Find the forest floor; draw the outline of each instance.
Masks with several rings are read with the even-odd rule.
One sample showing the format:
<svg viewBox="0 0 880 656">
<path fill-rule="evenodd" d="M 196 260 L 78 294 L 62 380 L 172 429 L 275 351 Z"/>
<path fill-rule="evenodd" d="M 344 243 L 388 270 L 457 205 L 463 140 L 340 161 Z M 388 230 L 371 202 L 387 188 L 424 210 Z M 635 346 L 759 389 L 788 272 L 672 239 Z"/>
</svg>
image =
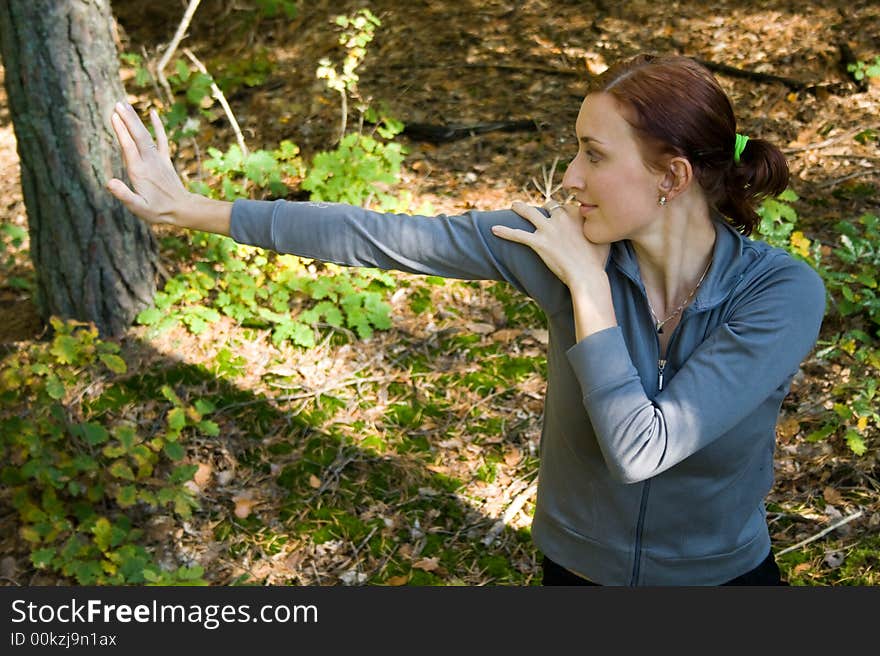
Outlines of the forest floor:
<svg viewBox="0 0 880 656">
<path fill-rule="evenodd" d="M 200 466 L 195 489 L 204 507 L 185 523 L 165 514 L 151 518 L 147 536 L 167 566 L 201 564 L 211 584 L 536 584 L 540 557 L 529 538 L 545 377 L 546 324 L 528 301 L 498 283 L 449 281 L 429 286 L 417 277 L 399 273 L 392 328 L 363 341 L 329 338 L 312 350 L 278 347 L 225 319 L 197 336 L 179 328 L 151 338 L 141 325 L 120 340 L 130 371 L 142 371 L 140 386 L 154 385 L 162 370 L 178 368 L 177 381 L 192 394 L 227 398 L 221 438 L 188 445 L 187 459 Z M 816 85 L 814 91 L 717 72 L 716 76 L 733 101 L 742 133 L 779 143 L 790 159 L 799 230 L 831 251 L 840 241 L 833 224 L 878 211 L 878 141 L 853 139 L 867 129 L 880 130 L 880 83 L 857 86 L 841 64 L 842 43 L 864 62 L 880 54 L 880 6 L 869 0 L 806 3 L 791 1 L 688 3 L 516 0 L 405 3 L 376 0 L 367 5 L 382 20 L 359 73 L 361 93 L 406 123 L 465 124 L 530 118 L 538 130 L 486 133 L 439 145 L 401 138 L 407 149 L 401 187 L 438 213 L 505 208 L 515 199 L 538 199 L 532 182 L 558 157 L 565 163 L 576 150 L 573 127 L 588 76 L 638 52 L 675 53 Z M 867 427 L 868 453 L 857 457 L 840 441 L 807 442 L 803 437 L 817 428 L 816 409 L 828 411 L 829 389 L 850 382 L 847 361 L 809 357 L 794 381 L 779 418 L 776 482 L 767 502 L 775 549 L 792 546 L 859 510 L 861 517 L 780 558 L 783 575 L 796 585 L 880 584 L 880 425 Z M 340 58 L 332 20 L 364 6 L 364 2 L 305 2 L 294 18 L 253 18 L 252 3 L 203 0 L 184 42 L 215 75 L 246 75 L 249 66 L 268 72 L 256 86 L 239 85 L 228 98 L 250 148 L 273 148 L 285 138 L 297 143 L 306 159 L 333 143 L 339 124 L 339 100 L 314 74 L 322 57 Z M 172 38 L 185 2 L 113 0 L 122 51 L 153 55 Z M 14 135 L 5 97 L 0 89 L 0 222 L 26 226 Z M 41 336 L 41 324 L 28 294 L 0 279 L 0 344 L 20 348 Z M 0 519 L 0 575 L 6 583 L 52 583 L 56 579 L 32 568 L 10 512 Z M 200 153 L 236 142 L 220 114 L 197 135 Z M 189 181 L 200 176 L 198 154 L 184 141 L 174 161 Z M 131 69 L 122 70 L 131 100 L 144 118 L 156 95 L 130 91 Z M 248 364 L 219 373 L 216 358 L 225 345 Z M 285 385 L 303 393 L 295 402 L 259 403 Z M 829 316 L 822 328 L 820 346 L 848 326 Z M 21 257 L 0 273 L 27 277 L 29 264 Z M 291 413 L 308 418 L 311 429 L 291 420 Z M 167 262 L 172 273 L 185 262 Z"/>
</svg>

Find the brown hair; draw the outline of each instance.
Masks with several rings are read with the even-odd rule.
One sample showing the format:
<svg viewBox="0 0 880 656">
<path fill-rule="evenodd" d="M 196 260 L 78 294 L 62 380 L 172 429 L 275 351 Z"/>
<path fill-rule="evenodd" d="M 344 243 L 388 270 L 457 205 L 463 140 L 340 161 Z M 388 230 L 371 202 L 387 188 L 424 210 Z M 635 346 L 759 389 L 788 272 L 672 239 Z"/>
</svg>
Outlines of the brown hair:
<svg viewBox="0 0 880 656">
<path fill-rule="evenodd" d="M 662 170 L 665 158 L 676 156 L 686 157 L 692 165 L 696 178 L 712 207 L 725 216 L 742 233 L 748 237 L 760 220 L 754 206 L 764 198 L 782 193 L 789 184 L 789 169 L 785 156 L 776 146 L 762 139 L 750 137 L 737 165 L 734 160 L 736 122 L 731 101 L 708 69 L 687 56 L 641 54 L 631 59 L 614 65 L 593 81 L 589 92 L 606 92 L 619 102 L 624 117 L 640 137 L 640 147 L 646 166 L 654 170 Z"/>
</svg>

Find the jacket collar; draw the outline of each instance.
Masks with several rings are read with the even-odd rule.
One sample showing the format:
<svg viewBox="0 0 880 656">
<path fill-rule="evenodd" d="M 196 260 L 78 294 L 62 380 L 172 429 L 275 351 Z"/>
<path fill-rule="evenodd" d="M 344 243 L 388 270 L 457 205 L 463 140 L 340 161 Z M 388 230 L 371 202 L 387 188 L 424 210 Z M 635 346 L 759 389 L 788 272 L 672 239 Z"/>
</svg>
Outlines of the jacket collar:
<svg viewBox="0 0 880 656">
<path fill-rule="evenodd" d="M 712 263 L 693 301 L 685 310 L 692 308 L 699 311 L 707 310 L 721 303 L 743 277 L 748 264 L 748 258 L 743 256 L 744 243 L 749 239 L 740 233 L 719 214 L 715 213 L 712 218 L 716 233 Z M 609 257 L 621 272 L 629 278 L 646 294 L 635 253 L 629 239 L 611 243 Z"/>
</svg>

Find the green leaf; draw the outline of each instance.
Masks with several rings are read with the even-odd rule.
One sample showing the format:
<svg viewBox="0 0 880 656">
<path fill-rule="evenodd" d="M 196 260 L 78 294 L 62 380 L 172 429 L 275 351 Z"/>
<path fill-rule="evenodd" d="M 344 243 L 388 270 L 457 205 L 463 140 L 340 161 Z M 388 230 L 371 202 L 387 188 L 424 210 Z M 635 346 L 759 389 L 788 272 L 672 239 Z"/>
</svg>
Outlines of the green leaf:
<svg viewBox="0 0 880 656">
<path fill-rule="evenodd" d="M 137 488 L 133 485 L 127 485 L 118 489 L 116 495 L 116 501 L 119 506 L 123 508 L 127 508 L 133 506 L 137 501 Z"/>
<path fill-rule="evenodd" d="M 807 435 L 805 439 L 809 442 L 817 442 L 826 439 L 830 435 L 835 432 L 836 428 L 832 425 L 827 425 L 822 428 L 812 432 Z"/>
<path fill-rule="evenodd" d="M 114 427 L 113 434 L 119 441 L 123 448 L 128 451 L 134 446 L 137 435 L 134 427 L 129 425 L 119 425 Z"/>
<path fill-rule="evenodd" d="M 160 391 L 163 396 L 169 401 L 176 406 L 181 406 L 182 402 L 172 388 L 167 385 L 163 385 Z"/>
<path fill-rule="evenodd" d="M 80 585 L 93 585 L 103 573 L 99 561 L 95 560 L 76 562 L 72 569 L 72 572 Z"/>
<path fill-rule="evenodd" d="M 53 546 L 48 548 L 38 549 L 31 553 L 31 562 L 38 570 L 48 566 L 56 554 L 56 550 Z"/>
<path fill-rule="evenodd" d="M 54 373 L 49 375 L 46 382 L 46 390 L 50 397 L 56 400 L 59 400 L 65 396 L 65 388 L 63 384 Z"/>
<path fill-rule="evenodd" d="M 198 465 L 182 465 L 175 468 L 169 477 L 169 482 L 173 484 L 181 483 L 192 479 L 193 476 L 198 469 Z M 173 492 L 167 488 L 163 488 L 159 494 L 159 498 L 163 503 L 169 501 L 173 496 Z"/>
<path fill-rule="evenodd" d="M 159 321 L 164 315 L 158 308 L 152 307 L 143 310 L 137 315 L 136 320 L 143 325 L 152 325 Z"/>
<path fill-rule="evenodd" d="M 218 436 L 220 432 L 218 424 L 212 421 L 208 420 L 203 420 L 197 424 L 197 428 L 203 433 L 209 436 Z"/>
<path fill-rule="evenodd" d="M 210 95 L 211 89 L 212 78 L 200 72 L 194 74 L 186 93 L 187 100 L 193 105 L 198 106 L 202 104 L 202 100 Z"/>
<path fill-rule="evenodd" d="M 181 446 L 179 442 L 167 442 L 164 447 L 164 451 L 167 456 L 171 459 L 176 461 L 182 459 L 185 454 L 185 449 Z"/>
<path fill-rule="evenodd" d="M 124 360 L 120 356 L 103 353 L 99 355 L 100 360 L 113 372 L 119 374 L 125 373 L 127 370 L 127 366 Z"/>
<path fill-rule="evenodd" d="M 112 528 L 110 523 L 106 518 L 102 517 L 95 522 L 95 524 L 91 530 L 95 537 L 95 543 L 102 551 L 106 551 L 110 546 L 112 538 Z"/>
<path fill-rule="evenodd" d="M 195 401 L 194 405 L 196 409 L 200 414 L 204 415 L 209 414 L 214 411 L 216 407 L 214 403 L 207 399 L 199 399 Z"/>
<path fill-rule="evenodd" d="M 90 423 L 81 424 L 83 436 L 90 445 L 96 445 L 106 442 L 109 438 L 109 433 L 101 424 Z"/>
<path fill-rule="evenodd" d="M 133 472 L 128 464 L 121 460 L 117 460 L 110 466 L 109 470 L 110 474 L 117 478 L 128 480 L 136 480 Z"/>
<path fill-rule="evenodd" d="M 126 454 L 126 449 L 120 445 L 116 444 L 116 445 L 111 444 L 104 447 L 102 450 L 103 455 L 109 458 L 118 458 Z"/>
<path fill-rule="evenodd" d="M 154 583 L 161 581 L 162 576 L 154 571 L 155 570 L 145 568 L 142 574 L 144 579 L 149 582 Z"/>
<path fill-rule="evenodd" d="M 264 150 L 259 150 L 249 155 L 246 161 L 244 169 L 246 177 L 258 185 L 262 185 L 268 178 L 271 173 L 277 171 L 278 165 L 271 155 L 271 154 Z"/>
<path fill-rule="evenodd" d="M 186 414 L 184 409 L 180 407 L 176 407 L 168 412 L 168 425 L 171 430 L 178 432 L 182 430 L 186 425 Z"/>
<path fill-rule="evenodd" d="M 64 364 L 73 364 L 79 354 L 79 343 L 74 337 L 67 335 L 58 335 L 55 339 L 52 347 L 50 351 L 56 358 L 59 363 Z"/>
<path fill-rule="evenodd" d="M 191 72 L 187 64 L 181 59 L 177 59 L 175 64 L 176 72 L 182 82 L 186 82 L 189 77 Z"/>
<path fill-rule="evenodd" d="M 851 429 L 846 432 L 845 437 L 848 446 L 853 453 L 859 456 L 863 456 L 867 449 L 866 445 L 861 435 L 856 431 Z"/>
</svg>

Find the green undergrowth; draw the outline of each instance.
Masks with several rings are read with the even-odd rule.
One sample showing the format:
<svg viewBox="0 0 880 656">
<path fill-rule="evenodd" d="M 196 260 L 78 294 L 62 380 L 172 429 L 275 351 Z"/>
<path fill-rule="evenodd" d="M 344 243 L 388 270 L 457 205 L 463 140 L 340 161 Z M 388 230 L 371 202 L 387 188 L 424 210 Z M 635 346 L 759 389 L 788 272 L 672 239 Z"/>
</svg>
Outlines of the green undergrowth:
<svg viewBox="0 0 880 656">
<path fill-rule="evenodd" d="M 810 240 L 798 225 L 800 220 L 793 202 L 800 200 L 790 189 L 776 198 L 765 201 L 760 210 L 761 220 L 756 237 L 782 249 L 813 267 L 824 281 L 827 294 L 826 315 L 823 321 L 823 337 L 817 341 L 814 357 L 825 364 L 840 360 L 852 372 L 849 380 L 838 381 L 832 388 L 826 403 L 805 419 L 810 427 L 804 438 L 812 442 L 828 440 L 841 445 L 856 456 L 864 456 L 871 447 L 875 449 L 880 420 L 876 398 L 880 368 L 880 297 L 877 272 L 880 268 L 880 218 L 867 212 L 853 220 L 838 220 L 834 226 L 837 242 L 833 247 L 824 247 L 816 240 Z"/>
<path fill-rule="evenodd" d="M 32 567 L 82 585 L 136 583 L 211 584 L 213 572 L 184 555 L 172 570 L 160 564 L 143 535 L 151 516 L 167 515 L 196 526 L 205 521 L 215 524 L 211 534 L 231 560 L 256 552 L 270 555 L 294 541 L 352 551 L 352 565 L 364 573 L 359 583 L 429 585 L 483 582 L 523 584 L 532 574 L 510 564 L 510 552 L 532 553 L 527 531 L 507 529 L 493 547 L 479 544 L 494 521 L 478 512 L 479 501 L 468 502 L 468 486 L 475 481 L 491 482 L 502 459 L 502 422 L 481 416 L 467 430 L 491 441 L 472 467 L 465 455 L 444 450 L 436 442 L 461 435 L 460 424 L 444 394 L 445 378 L 419 388 L 394 382 L 385 389 L 394 401 L 372 432 L 365 424 L 339 426 L 335 416 L 356 401 L 346 393 L 317 395 L 292 415 L 271 396 L 259 396 L 235 386 L 245 369 L 213 360 L 191 365 L 156 355 L 150 367 L 131 372 L 119 344 L 99 339 L 91 326 L 53 321 L 56 333 L 52 341 L 35 344 L 29 351 L 7 356 L 0 365 L 2 404 L 2 477 L 10 499 L 19 514 L 21 539 L 32 545 Z M 190 488 L 198 464 L 215 458 L 220 445 L 233 450 L 241 479 L 259 478 L 262 490 L 277 500 L 268 511 L 242 518 L 233 514 L 235 485 L 215 493 L 208 503 Z M 495 382 L 514 389 L 519 370 L 498 369 Z M 359 397 L 375 398 L 381 387 L 375 381 L 362 386 Z M 448 474 L 432 471 L 452 458 L 463 463 Z M 432 432 L 419 430 L 427 419 L 447 426 Z M 233 584 L 255 584 L 261 581 L 243 573 Z M 323 571 L 323 576 L 336 583 L 345 572 Z M 454 345 L 440 344 L 424 364 Z M 532 459 L 523 462 L 534 475 L 538 464 Z"/>
</svg>

